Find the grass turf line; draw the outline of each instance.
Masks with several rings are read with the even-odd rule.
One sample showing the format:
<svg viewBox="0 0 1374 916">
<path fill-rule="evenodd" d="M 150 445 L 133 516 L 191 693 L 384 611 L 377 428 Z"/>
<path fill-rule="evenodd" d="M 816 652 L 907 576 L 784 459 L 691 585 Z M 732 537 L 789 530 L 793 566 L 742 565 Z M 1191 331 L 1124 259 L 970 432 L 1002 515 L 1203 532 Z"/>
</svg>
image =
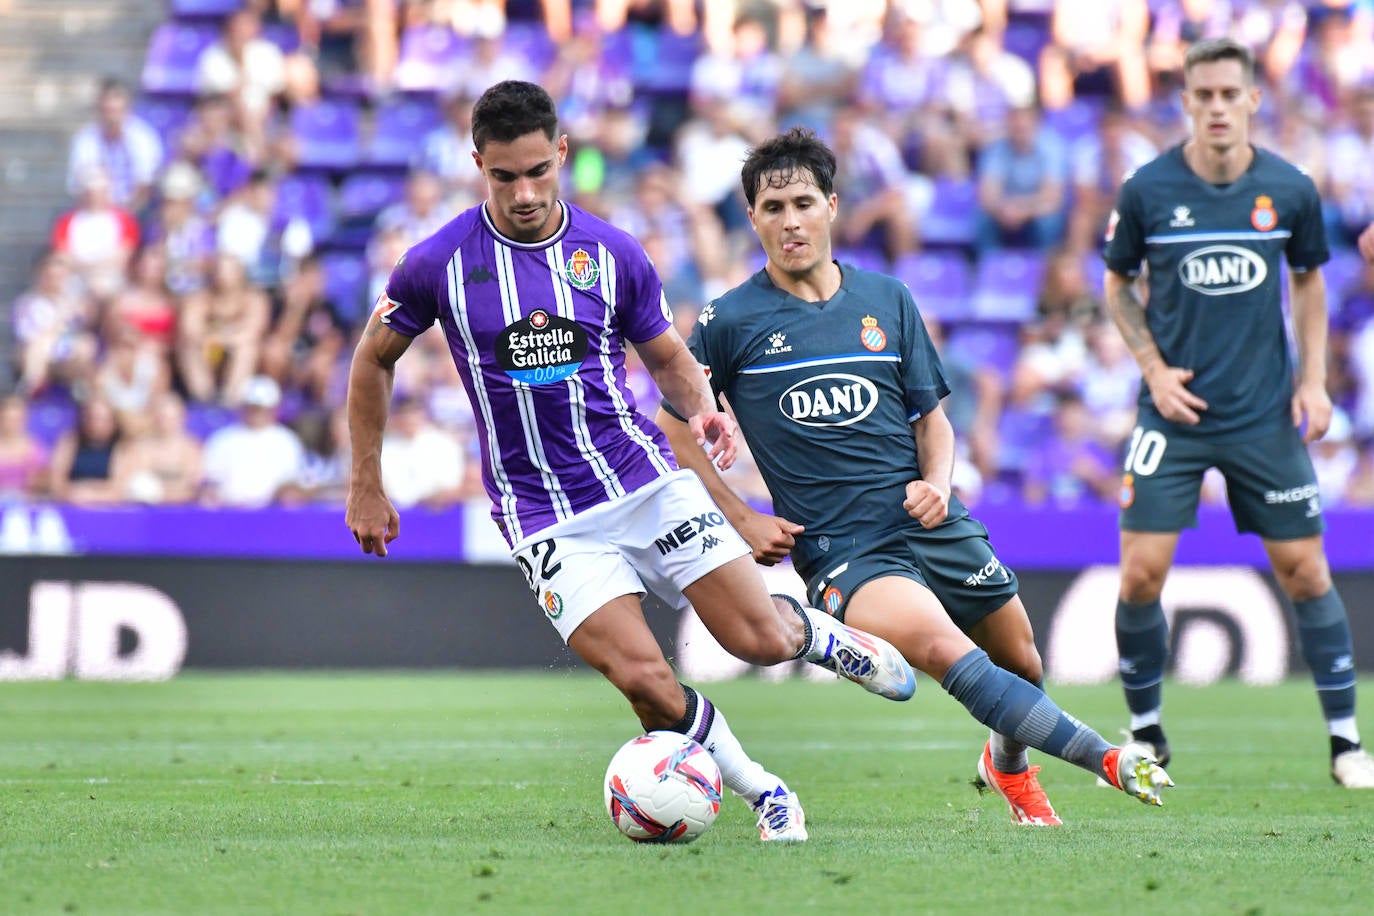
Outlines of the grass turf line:
<svg viewBox="0 0 1374 916">
<path fill-rule="evenodd" d="M 1166 808 L 1152 809 L 1104 788 L 1082 771 L 1035 753 L 1042 781 L 1067 826 L 1053 831 L 1015 827 L 995 794 L 979 797 L 969 783 L 985 732 L 927 678 L 908 704 L 885 702 L 844 685 L 754 680 L 702 685 L 755 756 L 788 780 L 806 805 L 812 841 L 795 847 L 759 844 L 747 807 L 731 797 L 712 831 L 690 847 L 637 846 L 618 836 L 601 807 L 601 776 L 612 752 L 637 730 L 622 700 L 601 679 L 583 674 L 185 675 L 164 684 L 33 683 L 0 685 L 0 911 L 7 913 L 743 913 L 934 913 L 1015 912 L 1366 913 L 1374 855 L 1374 793 L 1339 790 L 1327 774 L 1326 741 L 1309 681 L 1259 689 L 1228 681 L 1208 688 L 1166 687 L 1166 724 L 1175 756 Z M 1051 688 L 1063 706 L 1113 739 L 1125 715 L 1118 688 Z"/>
</svg>

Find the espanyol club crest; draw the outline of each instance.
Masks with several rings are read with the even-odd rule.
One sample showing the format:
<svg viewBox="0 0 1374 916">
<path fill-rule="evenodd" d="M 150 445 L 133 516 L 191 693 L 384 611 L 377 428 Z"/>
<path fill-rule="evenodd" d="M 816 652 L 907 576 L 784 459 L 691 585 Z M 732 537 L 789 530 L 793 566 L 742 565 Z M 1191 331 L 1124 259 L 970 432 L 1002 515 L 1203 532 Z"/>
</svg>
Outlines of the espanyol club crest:
<svg viewBox="0 0 1374 916">
<path fill-rule="evenodd" d="M 882 351 L 886 345 L 886 335 L 878 325 L 878 320 L 871 315 L 867 315 L 861 321 L 863 328 L 861 335 L 861 342 L 866 349 L 875 352 Z"/>
<path fill-rule="evenodd" d="M 1272 198 L 1266 195 L 1259 195 L 1255 201 L 1255 207 L 1252 211 L 1251 216 L 1252 225 L 1257 231 L 1266 232 L 1273 230 L 1278 225 L 1278 215 L 1274 207 Z"/>
<path fill-rule="evenodd" d="M 565 265 L 565 273 L 570 283 L 575 287 L 582 290 L 588 289 L 596 283 L 599 277 L 599 265 L 585 249 L 577 248 Z"/>
<path fill-rule="evenodd" d="M 826 589 L 822 596 L 822 609 L 829 615 L 834 616 L 838 613 L 844 602 L 844 597 L 841 591 L 832 586 Z"/>
</svg>

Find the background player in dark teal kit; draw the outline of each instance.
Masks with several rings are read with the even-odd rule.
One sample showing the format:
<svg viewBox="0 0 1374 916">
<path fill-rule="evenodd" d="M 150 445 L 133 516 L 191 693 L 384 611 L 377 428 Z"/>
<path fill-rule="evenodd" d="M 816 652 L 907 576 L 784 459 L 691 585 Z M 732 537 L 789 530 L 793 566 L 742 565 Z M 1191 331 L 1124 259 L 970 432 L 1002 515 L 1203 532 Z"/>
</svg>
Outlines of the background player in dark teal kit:
<svg viewBox="0 0 1374 916">
<path fill-rule="evenodd" d="M 1333 410 L 1326 389 L 1327 304 L 1321 265 L 1329 259 L 1317 189 L 1304 171 L 1249 143 L 1249 122 L 1261 101 L 1249 50 L 1228 38 L 1197 43 L 1186 54 L 1183 103 L 1192 123 L 1192 138 L 1142 167 L 1125 180 L 1107 232 L 1105 295 L 1110 310 L 1143 372 L 1137 424 L 1125 456 L 1121 494 L 1121 589 L 1115 618 L 1121 677 L 1131 715 L 1132 736 L 1165 761 L 1171 755 L 1160 723 L 1161 685 L 1168 645 L 1167 623 L 1159 599 L 1183 527 L 1195 527 L 1202 475 L 1213 465 L 1226 477 L 1228 499 L 1238 531 L 1260 535 L 1281 588 L 1294 603 L 1303 655 L 1311 668 L 1330 733 L 1332 777 L 1347 788 L 1374 788 L 1374 760 L 1361 748 L 1355 720 L 1355 669 L 1347 615 L 1325 560 L 1320 495 L 1305 444 L 1324 436 Z M 1296 384 L 1281 304 L 1281 263 L 1289 263 L 1293 325 L 1299 347 Z M 1142 261 L 1148 265 L 1148 298 L 1140 298 L 1137 281 Z"/>
<path fill-rule="evenodd" d="M 1039 689 L 1040 661 L 1014 575 L 997 560 L 983 528 L 950 492 L 955 436 L 939 402 L 949 392 L 938 358 L 909 290 L 893 278 L 832 261 L 830 226 L 837 213 L 834 154 L 809 131 L 794 129 L 754 149 L 741 174 L 751 222 L 769 258 L 764 269 L 705 308 L 688 344 L 710 374 L 712 389 L 729 401 L 772 495 L 776 517 L 750 509 L 721 479 L 684 424 L 666 405 L 657 417 L 683 467 L 693 468 L 761 562 L 775 563 L 790 553 L 815 605 L 892 642 L 913 666 L 933 677 L 994 733 L 978 762 L 979 772 L 1008 802 L 1018 824 L 1060 824 L 1024 755 L 1028 744 L 1099 774 L 1142 800 L 1158 804 L 1160 787 L 1172 784 L 1144 748 L 1119 749 L 1061 710 Z"/>
</svg>

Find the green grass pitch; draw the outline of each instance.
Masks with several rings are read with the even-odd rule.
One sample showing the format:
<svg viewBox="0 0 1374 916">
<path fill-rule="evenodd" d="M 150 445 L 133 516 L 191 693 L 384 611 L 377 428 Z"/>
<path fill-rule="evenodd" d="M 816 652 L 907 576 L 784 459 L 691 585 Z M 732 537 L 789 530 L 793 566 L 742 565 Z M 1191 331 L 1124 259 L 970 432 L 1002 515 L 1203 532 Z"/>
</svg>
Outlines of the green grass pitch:
<svg viewBox="0 0 1374 916">
<path fill-rule="evenodd" d="M 1268 689 L 1228 682 L 1201 689 L 1169 684 L 1165 705 L 1177 783 L 1162 809 L 1145 807 L 1070 766 L 1033 755 L 1064 829 L 1017 828 L 996 795 L 979 796 L 969 781 L 986 733 L 927 678 L 908 704 L 888 703 L 845 684 L 743 680 L 703 686 L 756 757 L 788 779 L 807 807 L 810 843 L 761 845 L 745 805 L 731 796 L 712 830 L 690 847 L 639 846 L 620 837 L 602 809 L 601 780 L 608 757 L 636 730 L 628 709 L 608 685 L 587 673 L 441 674 L 186 675 L 162 684 L 118 685 L 75 682 L 0 684 L 0 913 L 182 914 L 643 913 L 1143 913 L 1368 913 L 1374 899 L 1374 793 L 1338 790 L 1327 775 L 1326 741 L 1312 687 L 1302 679 Z M 1052 689 L 1060 704 L 1111 737 L 1124 721 L 1123 703 L 1114 686 Z"/>
</svg>

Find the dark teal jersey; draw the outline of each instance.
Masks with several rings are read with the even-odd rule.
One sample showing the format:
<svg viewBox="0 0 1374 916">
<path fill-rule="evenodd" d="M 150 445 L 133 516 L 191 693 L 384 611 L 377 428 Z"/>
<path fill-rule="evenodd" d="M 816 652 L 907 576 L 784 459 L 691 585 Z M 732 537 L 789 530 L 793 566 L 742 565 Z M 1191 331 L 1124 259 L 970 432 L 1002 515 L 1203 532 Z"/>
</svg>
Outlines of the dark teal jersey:
<svg viewBox="0 0 1374 916">
<path fill-rule="evenodd" d="M 914 524 L 902 507 L 906 484 L 920 476 L 911 423 L 935 408 L 949 391 L 939 359 L 908 288 L 891 277 L 843 265 L 840 290 L 827 302 L 810 303 L 777 289 L 764 270 L 705 307 L 688 345 L 708 371 L 713 390 L 728 399 L 773 499 L 776 513 L 807 527 L 791 556 L 803 577 L 824 561 L 830 547 Z M 967 514 L 957 500 L 951 500 L 951 519 Z"/>
<path fill-rule="evenodd" d="M 1330 259 L 1318 193 L 1309 175 L 1272 153 L 1256 148 L 1252 165 L 1235 182 L 1222 187 L 1207 182 L 1189 167 L 1178 145 L 1137 170 L 1124 181 L 1108 230 L 1105 257 L 1108 268 L 1121 275 L 1137 276 L 1144 261 L 1148 266 L 1147 324 L 1167 364 L 1195 372 L 1187 387 L 1210 405 L 1196 427 L 1176 427 L 1176 432 L 1232 439 L 1288 418 L 1294 373 L 1281 302 L 1281 260 L 1296 272 L 1315 269 Z M 1140 386 L 1140 410 L 1157 417 L 1147 386 Z"/>
</svg>

